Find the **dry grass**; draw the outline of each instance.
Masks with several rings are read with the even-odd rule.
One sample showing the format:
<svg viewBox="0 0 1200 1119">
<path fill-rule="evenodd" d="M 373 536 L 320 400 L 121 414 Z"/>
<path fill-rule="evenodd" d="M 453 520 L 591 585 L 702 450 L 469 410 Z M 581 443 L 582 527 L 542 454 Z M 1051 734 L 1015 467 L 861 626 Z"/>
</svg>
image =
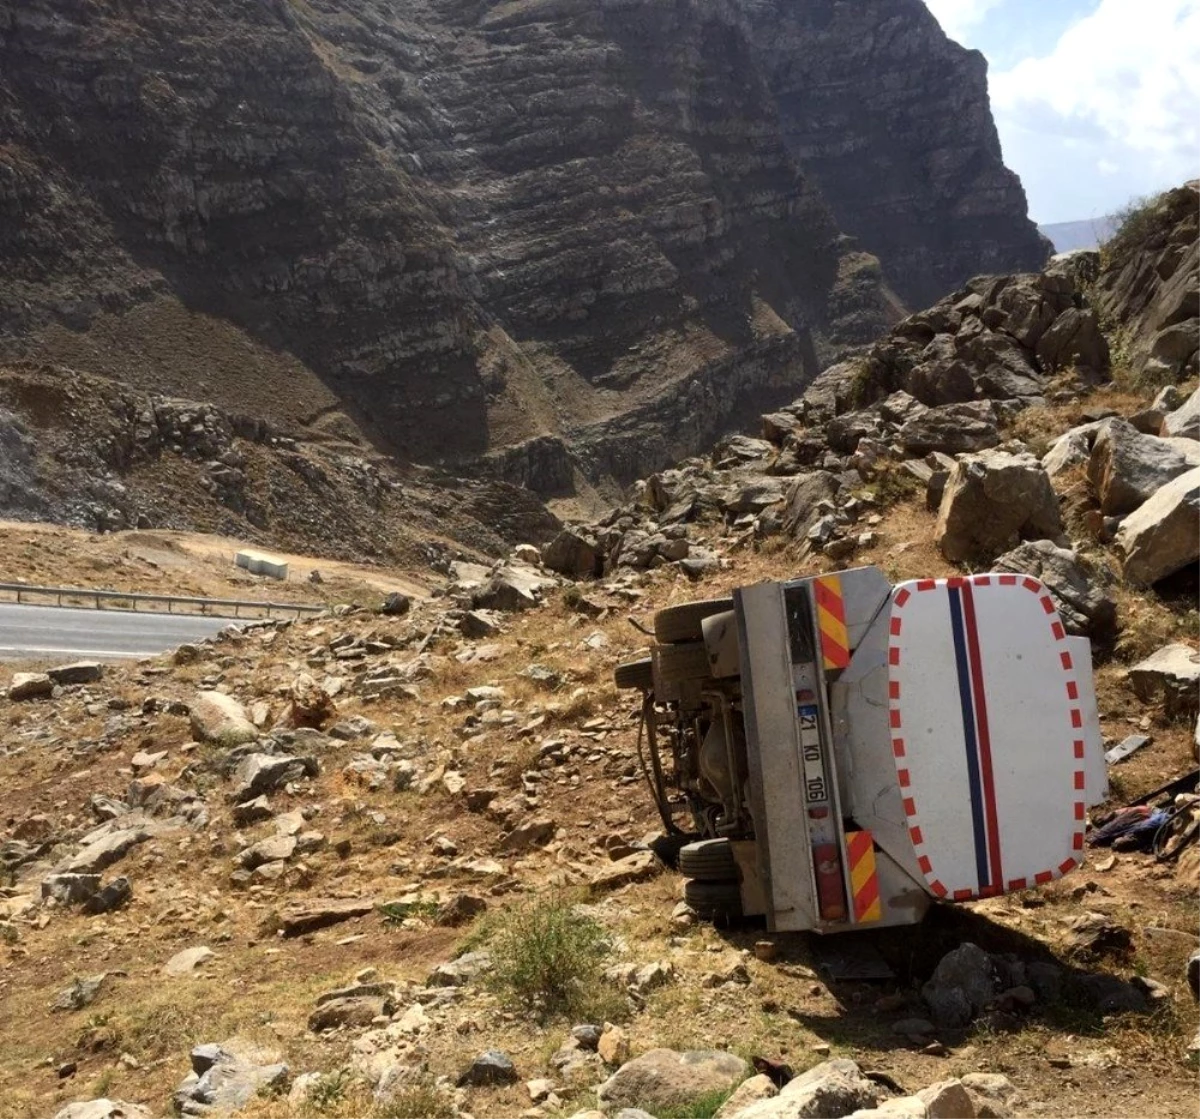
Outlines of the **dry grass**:
<svg viewBox="0 0 1200 1119">
<path fill-rule="evenodd" d="M 548 849 L 501 857 L 504 875 L 482 880 L 459 875 L 430 852 L 428 836 L 449 836 L 464 855 L 494 858 L 501 826 L 485 813 L 468 812 L 438 785 L 428 794 L 365 791 L 344 779 L 341 768 L 363 744 L 334 744 L 321 753 L 322 776 L 276 803 L 277 809 L 321 805 L 313 824 L 327 834 L 331 847 L 307 860 L 306 885 L 265 886 L 252 894 L 227 889 L 234 848 L 218 785 L 213 785 L 214 820 L 206 833 L 161 838 L 129 856 L 120 866 L 135 882 L 135 903 L 124 912 L 97 920 L 59 911 L 45 929 L 24 929 L 0 969 L 0 1114 L 45 1115 L 97 1088 L 165 1110 L 170 1092 L 186 1072 L 189 1045 L 240 1033 L 280 1049 L 295 1072 L 346 1068 L 351 1036 L 316 1039 L 305 1026 L 316 996 L 373 965 L 385 979 L 415 985 L 480 934 L 432 926 L 427 905 L 399 925 L 376 914 L 290 942 L 266 936 L 270 914 L 292 899 L 329 894 L 428 900 L 463 890 L 485 897 L 494 912 L 506 910 L 516 893 L 533 906 L 580 879 L 573 868 L 600 860 L 606 836 L 638 837 L 657 825 L 648 797 L 623 779 L 634 741 L 628 698 L 615 692 L 610 669 L 642 651 L 649 640 L 628 624 L 669 603 L 720 596 L 735 586 L 832 567 L 824 557 L 799 562 L 792 546 L 777 540 L 739 548 L 728 568 L 695 585 L 671 567 L 648 573 L 644 598 L 597 621 L 580 616 L 564 599 L 506 621 L 498 660 L 461 662 L 455 657 L 474 645 L 446 635 L 429 646 L 433 676 L 419 682 L 421 700 L 339 698 L 340 715 L 364 714 L 403 740 L 423 742 L 422 767 L 453 763 L 471 787 L 496 786 L 502 799 L 523 794 L 522 773 L 537 773 L 536 813 L 556 820 L 558 833 Z M 973 1037 L 974 1052 L 945 1060 L 897 1047 L 887 1018 L 872 1010 L 879 991 L 852 984 L 831 987 L 813 978 L 807 938 L 780 937 L 780 966 L 747 959 L 750 985 L 712 988 L 704 977 L 739 960 L 762 931 L 698 928 L 682 934 L 669 921 L 680 881 L 666 873 L 585 907 L 628 961 L 671 961 L 677 975 L 627 1022 L 636 1053 L 657 1045 L 715 1047 L 786 1060 L 797 1071 L 815 1062 L 818 1041 L 917 1087 L 978 1067 L 1007 1072 L 1046 1115 L 1096 1114 L 1111 1106 L 1130 1114 L 1180 1114 L 1195 1085 L 1177 1058 L 1194 1015 L 1182 992 L 1169 1012 L 1144 1020 L 1100 1023 L 1095 1038 L 1077 1033 L 1082 1020 L 1033 1017 L 1017 1035 Z M 6 814 L 18 819 L 36 810 L 83 823 L 90 792 L 122 793 L 129 757 L 145 737 L 170 748 L 171 777 L 186 765 L 187 721 L 164 715 L 96 760 L 51 747 L 0 759 Z M 240 697 L 272 695 L 329 636 L 372 630 L 383 621 L 363 615 L 284 630 L 269 649 L 255 639 L 162 678 L 138 679 L 136 665 L 114 671 L 97 696 L 122 695 L 136 707 L 148 692 L 182 698 L 205 676 L 216 674 Z M 1129 855 L 1108 875 L 1082 870 L 1046 892 L 1042 909 L 1025 909 L 1012 898 L 981 908 L 995 923 L 1053 943 L 1057 916 L 1110 901 L 1134 925 L 1194 926 L 1194 902 Z M 509 1051 L 524 1079 L 546 1074 L 546 1060 L 565 1038 L 565 1020 L 546 1028 L 482 987 L 470 990 L 419 1042 L 430 1077 L 455 1077 L 473 1054 L 493 1046 Z M 1143 647 L 1190 625 L 1154 596 L 1120 591 L 1127 642 L 1098 674 L 1106 734 L 1121 735 L 1125 720 L 1152 716 L 1156 742 L 1119 768 L 1132 791 L 1152 788 L 1188 759 L 1190 728 L 1167 726 L 1130 697 L 1124 667 Z M 918 494 L 901 494 L 885 505 L 878 543 L 849 562 L 878 564 L 892 580 L 951 574 L 932 541 L 934 521 Z M 440 1113 L 447 1097 L 433 1079 L 414 1083 L 410 1094 L 380 1105 L 359 1080 L 335 1076 L 298 1114 L 337 1117 Z M 499 685 L 517 718 L 511 726 L 488 725 L 464 740 L 467 708 L 444 709 L 440 700 L 480 684 Z M 50 1016 L 45 1003 L 75 975 L 115 969 L 129 972 L 83 1013 Z M 1134 1097 L 1114 1095 L 1111 1070 L 1081 1064 L 1064 1077 L 1044 1063 L 1047 1052 L 1118 1046 Z M 220 953 L 207 978 L 162 984 L 158 969 L 179 948 L 205 942 Z M 1178 987 L 1179 947 L 1139 940 L 1124 975 L 1140 970 Z M 523 1087 L 469 1091 L 462 1106 L 473 1114 L 514 1115 L 529 1108 Z M 539 739 L 553 736 L 577 747 L 561 766 L 537 763 Z M 5 711 L 10 737 L 50 717 L 49 706 Z M 99 736 L 106 712 L 57 728 L 72 741 Z M 264 1119 L 298 1113 L 284 1096 L 254 1101 L 249 1114 Z M 588 1082 L 562 1086 L 566 1114 L 589 1105 Z M 521 674 L 534 661 L 562 677 L 550 689 Z M 69 1058 L 80 1063 L 74 1081 L 58 1082 L 53 1064 Z M 1076 902 L 1072 890 L 1091 877 L 1106 891 Z M 105 1042 L 94 1051 L 76 1044 L 89 1027 Z M 520 729 L 539 711 L 546 722 L 522 738 Z M 598 650 L 582 643 L 593 632 L 607 640 Z M 127 1051 L 140 1067 L 119 1063 Z"/>
</svg>

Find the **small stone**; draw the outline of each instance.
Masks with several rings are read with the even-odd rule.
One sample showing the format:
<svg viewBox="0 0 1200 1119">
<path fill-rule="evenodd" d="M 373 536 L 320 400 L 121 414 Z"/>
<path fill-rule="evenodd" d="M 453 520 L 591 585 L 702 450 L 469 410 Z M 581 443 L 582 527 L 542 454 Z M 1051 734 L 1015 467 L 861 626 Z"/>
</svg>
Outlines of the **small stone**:
<svg viewBox="0 0 1200 1119">
<path fill-rule="evenodd" d="M 193 974 L 199 968 L 208 961 L 215 958 L 215 953 L 206 946 L 198 946 L 177 952 L 164 966 L 162 970 L 164 975 L 171 977 L 179 977 Z"/>
<path fill-rule="evenodd" d="M 572 1028 L 571 1036 L 578 1044 L 582 1048 L 589 1051 L 596 1051 L 603 1031 L 601 1027 L 593 1024 L 581 1024 Z"/>
<path fill-rule="evenodd" d="M 380 613 L 389 616 L 397 617 L 406 615 L 411 608 L 412 600 L 409 596 L 399 592 L 391 592 L 386 597 L 380 608 Z"/>
<path fill-rule="evenodd" d="M 132 890 L 128 877 L 118 876 L 82 902 L 83 913 L 94 915 L 110 912 L 124 906 L 132 898 Z"/>
<path fill-rule="evenodd" d="M 602 1060 L 609 1065 L 620 1065 L 629 1060 L 631 1049 L 630 1040 L 625 1030 L 618 1026 L 606 1024 L 598 1040 L 596 1048 Z"/>
<path fill-rule="evenodd" d="M 308 1028 L 315 1033 L 323 1032 L 340 1027 L 369 1027 L 376 1019 L 390 1014 L 392 1007 L 390 998 L 378 996 L 364 995 L 329 999 L 317 1007 L 309 1017 Z"/>
<path fill-rule="evenodd" d="M 74 979 L 71 984 L 60 993 L 50 1005 L 51 1009 L 57 1011 L 76 1011 L 85 1008 L 95 1000 L 109 974 L 105 972 L 90 977 Z"/>
<path fill-rule="evenodd" d="M 519 1077 L 516 1069 L 510 1057 L 502 1051 L 492 1049 L 478 1056 L 459 1077 L 456 1084 L 460 1087 L 505 1085 L 515 1083 Z"/>
</svg>

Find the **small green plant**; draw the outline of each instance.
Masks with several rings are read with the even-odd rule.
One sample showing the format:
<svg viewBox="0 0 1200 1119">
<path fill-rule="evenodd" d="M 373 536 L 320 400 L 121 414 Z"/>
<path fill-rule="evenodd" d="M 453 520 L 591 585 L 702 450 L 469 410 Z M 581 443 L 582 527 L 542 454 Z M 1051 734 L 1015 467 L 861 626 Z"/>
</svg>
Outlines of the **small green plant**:
<svg viewBox="0 0 1200 1119">
<path fill-rule="evenodd" d="M 398 925 L 410 917 L 429 919 L 436 917 L 439 907 L 437 902 L 429 900 L 420 899 L 409 902 L 392 902 L 381 904 L 376 907 L 383 917 L 386 924 L 393 925 Z"/>
<path fill-rule="evenodd" d="M 91 1092 L 96 1097 L 105 1097 L 107 1096 L 115 1078 L 115 1069 L 111 1068 L 107 1068 L 99 1074 L 92 1085 Z"/>
<path fill-rule="evenodd" d="M 541 1019 L 562 1015 L 584 1015 L 614 993 L 603 981 L 603 965 L 613 949 L 607 933 L 595 920 L 581 913 L 564 899 L 556 896 L 514 907 L 495 919 L 489 943 L 493 962 L 492 985 L 505 1001 Z"/>
<path fill-rule="evenodd" d="M 711 1119 L 733 1093 L 733 1088 L 710 1091 L 689 1099 L 660 1104 L 655 1108 L 654 1113 L 659 1119 Z"/>
<path fill-rule="evenodd" d="M 306 1100 L 311 1109 L 318 1114 L 324 1114 L 333 1111 L 346 1098 L 348 1090 L 354 1082 L 354 1077 L 350 1070 L 344 1068 L 331 1073 L 321 1075 L 306 1093 Z"/>
<path fill-rule="evenodd" d="M 871 403 L 876 396 L 871 367 L 864 358 L 858 362 L 847 387 L 844 401 L 848 409 L 852 411 L 865 407 Z"/>
<path fill-rule="evenodd" d="M 452 1119 L 457 1113 L 452 1095 L 428 1078 L 406 1085 L 398 1090 L 382 1103 L 376 1106 L 372 1113 L 373 1119 Z"/>
</svg>

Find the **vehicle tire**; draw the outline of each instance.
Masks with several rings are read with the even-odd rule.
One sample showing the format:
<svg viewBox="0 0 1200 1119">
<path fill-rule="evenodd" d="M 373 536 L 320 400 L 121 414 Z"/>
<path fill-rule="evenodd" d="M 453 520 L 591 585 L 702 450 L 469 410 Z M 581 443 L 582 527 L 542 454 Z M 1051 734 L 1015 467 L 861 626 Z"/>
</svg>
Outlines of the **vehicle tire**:
<svg viewBox="0 0 1200 1119">
<path fill-rule="evenodd" d="M 687 880 L 684 887 L 684 899 L 701 920 L 724 921 L 740 919 L 743 915 L 740 888 L 737 882 L 707 882 Z"/>
<path fill-rule="evenodd" d="M 707 839 L 688 844 L 681 849 L 679 855 L 679 870 L 686 878 L 707 882 L 737 882 L 738 870 L 731 843 L 726 839 Z"/>
<path fill-rule="evenodd" d="M 669 868 L 677 871 L 679 867 L 679 854 L 682 848 L 696 840 L 696 836 L 692 834 L 682 835 L 673 834 L 656 836 L 648 845 L 651 851 Z"/>
<path fill-rule="evenodd" d="M 701 624 L 705 618 L 733 609 L 732 597 L 681 604 L 661 610 L 654 617 L 654 629 L 656 640 L 662 644 L 702 641 L 703 636 Z"/>
<path fill-rule="evenodd" d="M 618 665 L 614 671 L 614 678 L 617 688 L 621 689 L 649 691 L 653 686 L 652 662 L 650 658 L 643 659 Z"/>
<path fill-rule="evenodd" d="M 655 656 L 658 677 L 663 684 L 680 683 L 708 678 L 712 673 L 706 646 L 702 641 L 668 645 L 661 645 L 656 649 Z"/>
</svg>

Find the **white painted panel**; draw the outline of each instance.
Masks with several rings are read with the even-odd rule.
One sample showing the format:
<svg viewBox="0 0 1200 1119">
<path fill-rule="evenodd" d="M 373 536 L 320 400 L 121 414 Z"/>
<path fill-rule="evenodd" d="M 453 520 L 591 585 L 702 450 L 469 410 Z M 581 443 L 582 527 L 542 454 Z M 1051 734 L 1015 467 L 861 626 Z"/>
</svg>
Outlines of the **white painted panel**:
<svg viewBox="0 0 1200 1119">
<path fill-rule="evenodd" d="M 1104 747 L 1095 692 L 1090 640 L 1085 637 L 1068 637 L 1066 641 L 1080 690 L 1080 707 L 1083 713 L 1085 734 L 1085 765 L 1087 792 L 1086 804 L 1090 807 L 1102 802 L 1108 798 L 1108 767 L 1104 755 Z"/>
<path fill-rule="evenodd" d="M 1061 624 L 1039 582 L 1022 577 L 990 575 L 901 584 L 893 596 L 889 689 L 895 764 L 911 827 L 920 828 L 914 847 L 932 890 L 955 898 L 1030 886 L 1070 870 L 1081 854 L 1084 769 L 1083 729 L 1078 687 Z"/>
</svg>

